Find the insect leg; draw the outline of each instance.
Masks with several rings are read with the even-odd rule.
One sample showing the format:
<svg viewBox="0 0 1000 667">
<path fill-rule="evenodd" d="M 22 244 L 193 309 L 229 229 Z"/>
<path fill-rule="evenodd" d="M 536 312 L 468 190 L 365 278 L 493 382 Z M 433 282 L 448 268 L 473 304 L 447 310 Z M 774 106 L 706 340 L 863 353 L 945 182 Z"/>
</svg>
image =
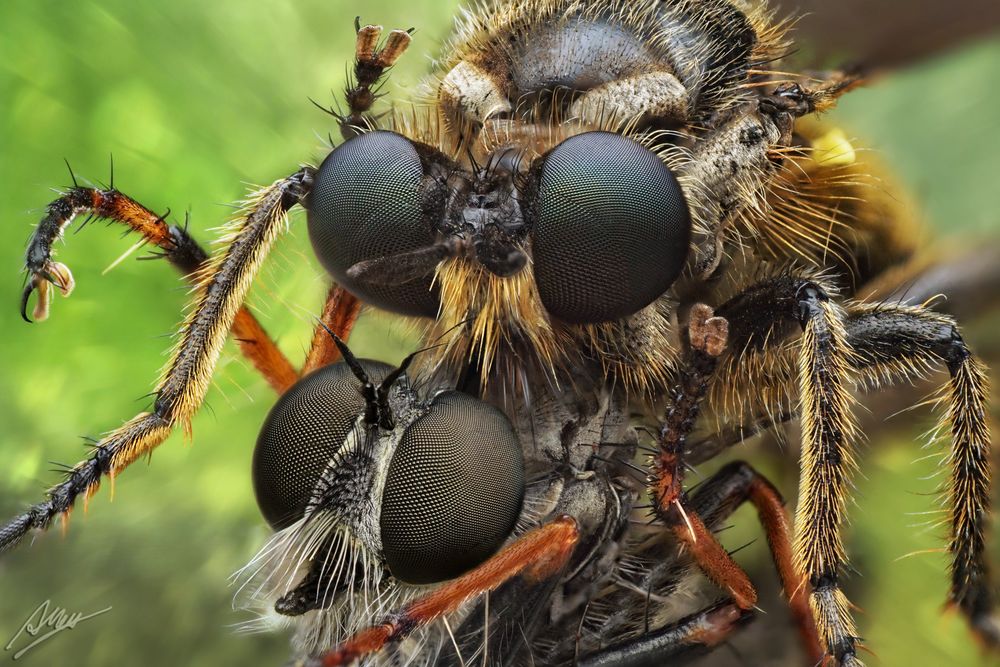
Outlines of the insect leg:
<svg viewBox="0 0 1000 667">
<path fill-rule="evenodd" d="M 376 625 L 353 636 L 311 664 L 326 667 L 346 665 L 381 650 L 390 644 L 404 638 L 416 629 L 456 609 L 468 600 L 493 590 L 518 575 L 533 580 L 542 580 L 557 574 L 567 563 L 579 539 L 579 529 L 576 521 L 568 516 L 562 516 L 523 535 L 477 568 L 406 605 L 399 611 L 389 615 Z"/>
<path fill-rule="evenodd" d="M 950 530 L 949 549 L 952 559 L 949 604 L 957 606 L 969 621 L 975 633 L 991 646 L 1000 645 L 1000 627 L 993 616 L 996 603 L 990 581 L 985 534 L 990 512 L 991 440 L 986 415 L 989 391 L 985 368 L 973 357 L 952 318 L 918 307 L 875 304 L 855 307 L 847 319 L 848 342 L 858 356 L 858 366 L 869 385 L 878 386 L 886 381 L 913 378 L 940 364 L 947 366 L 950 378 L 940 397 L 947 409 L 941 427 L 951 433 L 952 443 L 949 458 L 952 468 L 948 491 L 949 526 Z"/>
<path fill-rule="evenodd" d="M 350 113 L 340 118 L 341 132 L 345 139 L 357 136 L 359 127 L 365 127 L 367 123 L 367 113 L 379 97 L 377 86 L 387 69 L 393 66 L 400 56 L 405 52 L 412 40 L 411 36 L 412 30 L 394 30 L 390 32 L 384 44 L 379 49 L 379 43 L 383 30 L 382 26 L 370 25 L 362 27 L 356 18 L 355 25 L 357 31 L 354 70 L 354 82 L 349 85 L 345 93 Z"/>
<path fill-rule="evenodd" d="M 141 235 L 144 242 L 154 245 L 162 252 L 162 256 L 193 282 L 199 280 L 199 273 L 209 259 L 208 253 L 192 238 L 185 227 L 169 224 L 165 221 L 166 215 L 157 215 L 135 200 L 114 188 L 105 190 L 74 186 L 48 205 L 47 212 L 30 239 L 26 253 L 26 270 L 30 274 L 21 301 L 22 318 L 30 322 L 27 309 L 31 293 L 37 290 L 38 299 L 34 312 L 35 320 L 47 318 L 53 285 L 68 297 L 75 284 L 71 271 L 65 264 L 53 261 L 53 244 L 79 214 L 86 213 L 92 217 L 118 223 Z M 294 369 L 251 312 L 244 307 L 240 309 L 233 324 L 232 332 L 242 352 L 277 391 L 282 392 L 294 382 L 297 376 Z"/>
<path fill-rule="evenodd" d="M 823 653 L 807 601 L 807 589 L 794 569 L 791 554 L 791 532 L 780 495 L 772 485 L 747 463 L 735 462 L 726 466 L 696 488 L 685 506 L 712 531 L 742 504 L 749 501 L 757 508 L 784 589 L 791 602 L 791 610 L 802 635 L 803 642 L 812 663 L 818 663 Z M 726 640 L 730 634 L 753 617 L 753 609 L 745 609 L 728 597 L 699 612 L 670 625 L 639 637 L 615 644 L 583 659 L 580 664 L 589 667 L 625 667 L 662 664 L 668 659 L 696 658 L 706 650 Z"/>
<path fill-rule="evenodd" d="M 848 388 L 851 354 L 841 310 L 830 299 L 823 287 L 814 281 L 789 275 L 784 275 L 763 281 L 741 293 L 716 311 L 730 322 L 730 337 L 736 349 L 746 351 L 755 347 L 775 346 L 778 342 L 773 336 L 777 326 L 796 322 L 804 329 L 799 349 L 798 379 L 802 433 L 800 496 L 796 514 L 796 534 L 793 552 L 796 569 L 807 576 L 811 587 L 810 605 L 826 650 L 840 665 L 856 667 L 862 664 L 856 655 L 857 631 L 849 610 L 849 602 L 839 587 L 838 578 L 846 557 L 840 534 L 846 511 L 848 477 L 853 464 L 851 447 L 858 434 L 851 410 L 852 398 Z"/>
<path fill-rule="evenodd" d="M 794 620 L 801 636 L 802 643 L 812 663 L 819 663 L 824 653 L 809 605 L 809 590 L 803 577 L 796 569 L 792 558 L 791 526 L 784 507 L 784 501 L 777 489 L 764 477 L 747 463 L 735 462 L 726 466 L 698 488 L 689 501 L 688 507 L 709 526 L 716 525 L 743 503 L 750 502 L 755 508 L 766 535 L 770 551 Z"/>
<path fill-rule="evenodd" d="M 666 664 L 675 665 L 685 664 L 687 660 L 699 657 L 706 651 L 722 643 L 738 628 L 753 617 L 753 611 L 742 608 L 730 600 L 720 600 L 707 608 L 660 629 L 612 646 L 585 657 L 578 662 L 579 667 L 648 667 Z"/>
<path fill-rule="evenodd" d="M 314 332 L 312 342 L 301 372 L 303 376 L 314 370 L 321 368 L 337 361 L 341 355 L 329 331 L 335 333 L 340 339 L 347 341 L 359 314 L 361 305 L 358 299 L 341 287 L 335 285 L 330 288 L 320 320 L 322 324 L 317 325 Z"/>
<path fill-rule="evenodd" d="M 746 575 L 712 534 L 699 516 L 690 511 L 684 498 L 682 485 L 684 465 L 682 460 L 687 438 L 696 421 L 719 355 L 725 348 L 728 335 L 728 324 L 724 319 L 715 317 L 710 308 L 699 304 L 692 309 L 689 328 L 690 350 L 687 363 L 659 434 L 659 452 L 654 457 L 649 490 L 655 514 L 673 531 L 676 538 L 688 548 L 700 568 L 709 579 L 729 593 L 742 609 L 752 609 L 756 603 L 757 593 Z"/>
<path fill-rule="evenodd" d="M 311 187 L 314 169 L 304 168 L 294 174 L 263 189 L 254 195 L 246 215 L 236 222 L 225 251 L 209 262 L 202 276 L 196 303 L 184 325 L 179 343 L 157 387 L 153 411 L 141 413 L 103 438 L 95 445 L 90 457 L 75 466 L 63 482 L 49 490 L 48 499 L 32 507 L 0 528 L 0 553 L 16 545 L 30 530 L 47 528 L 55 517 L 67 515 L 81 493 L 86 498 L 95 493 L 104 474 L 113 477 L 141 456 L 147 455 L 167 438 L 174 425 L 180 424 L 189 431 L 191 418 L 202 403 L 223 345 L 254 278 L 285 223 L 287 212 L 304 198 Z"/>
<path fill-rule="evenodd" d="M 678 170 L 678 177 L 685 191 L 692 217 L 700 222 L 695 227 L 692 253 L 688 260 L 689 268 L 697 277 L 708 278 L 719 268 L 725 254 L 723 244 L 726 231 L 743 207 L 757 205 L 747 199 L 747 193 L 755 193 L 755 185 L 765 175 L 774 173 L 779 167 L 774 158 L 777 150 L 791 142 L 792 117 L 782 111 L 759 112 L 756 108 L 745 108 L 736 113 L 720 127 L 701 141 L 684 166 Z M 726 169 L 719 169 L 720 164 L 728 165 Z"/>
<path fill-rule="evenodd" d="M 767 535 L 773 558 L 807 651 L 818 661 L 823 654 L 808 606 L 805 582 L 793 565 L 789 526 L 780 495 L 775 488 L 746 464 L 735 464 L 722 470 L 700 490 L 697 504 L 686 500 L 681 489 L 682 457 L 686 449 L 687 437 L 693 427 L 719 357 L 728 343 L 728 322 L 714 314 L 708 306 L 698 305 L 691 310 L 689 329 L 690 349 L 686 366 L 660 433 L 660 451 L 654 462 L 651 491 L 656 512 L 688 549 L 706 576 L 729 593 L 740 609 L 749 610 L 756 604 L 757 594 L 747 576 L 706 526 L 719 518 L 705 514 L 731 497 L 739 502 L 748 500 L 757 508 L 759 517 Z"/>
<path fill-rule="evenodd" d="M 690 115 L 688 91 L 672 73 L 665 71 L 652 71 L 609 81 L 587 91 L 573 103 L 570 109 L 570 116 L 598 126 L 608 127 L 611 120 L 626 122 L 637 118 L 652 119 L 682 125 Z"/>
</svg>

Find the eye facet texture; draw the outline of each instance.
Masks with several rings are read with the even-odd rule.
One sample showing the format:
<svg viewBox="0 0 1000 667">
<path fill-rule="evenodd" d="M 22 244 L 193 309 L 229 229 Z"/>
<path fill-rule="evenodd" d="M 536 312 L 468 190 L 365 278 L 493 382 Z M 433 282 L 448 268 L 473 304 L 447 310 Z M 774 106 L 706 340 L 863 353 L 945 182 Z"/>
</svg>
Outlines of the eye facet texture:
<svg viewBox="0 0 1000 667">
<path fill-rule="evenodd" d="M 406 582 L 420 584 L 450 579 L 480 564 L 496 551 L 511 534 L 521 509 L 524 492 L 524 473 L 521 446 L 507 418 L 497 409 L 473 397 L 457 392 L 448 392 L 436 398 L 429 413 L 417 421 L 406 431 L 390 465 L 382 502 L 381 529 L 384 556 L 393 575 Z"/>
<path fill-rule="evenodd" d="M 631 139 L 613 133 L 591 132 L 568 138 L 547 155 L 538 178 L 532 251 L 535 277 L 541 299 L 549 314 L 568 323 L 596 323 L 623 318 L 640 311 L 666 292 L 680 274 L 688 255 L 691 221 L 683 193 L 672 171 L 652 152 Z"/>
<path fill-rule="evenodd" d="M 438 296 L 430 275 L 401 285 L 381 285 L 353 280 L 347 276 L 347 270 L 359 262 L 415 250 L 432 245 L 435 240 L 430 223 L 425 219 L 419 189 L 424 173 L 419 156 L 412 143 L 399 134 L 376 130 L 351 139 L 332 151 L 319 168 L 309 200 L 308 227 L 314 251 L 322 264 L 338 283 L 363 300 L 380 308 L 406 315 L 434 317 L 438 307 Z"/>
<path fill-rule="evenodd" d="M 345 363 L 337 363 L 315 371 L 299 381 L 280 398 L 267 417 L 258 438 L 252 461 L 252 478 L 258 505 L 264 517 L 275 530 L 283 529 L 302 517 L 320 475 L 343 444 L 346 436 L 365 406 L 359 390 L 359 383 Z M 372 382 L 377 383 L 394 369 L 390 366 L 377 361 L 363 360 L 363 365 Z"/>
</svg>

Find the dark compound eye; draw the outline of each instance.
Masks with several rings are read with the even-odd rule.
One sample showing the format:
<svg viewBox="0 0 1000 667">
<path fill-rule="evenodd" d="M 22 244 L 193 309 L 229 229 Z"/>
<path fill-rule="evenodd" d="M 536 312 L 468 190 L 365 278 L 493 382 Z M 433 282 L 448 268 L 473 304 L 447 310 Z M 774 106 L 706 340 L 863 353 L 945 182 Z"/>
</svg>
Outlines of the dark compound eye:
<svg viewBox="0 0 1000 667">
<path fill-rule="evenodd" d="M 542 303 L 553 316 L 569 323 L 595 323 L 619 319 L 637 312 L 662 295 L 680 275 L 688 253 L 691 221 L 683 193 L 673 173 L 656 155 L 631 139 L 613 133 L 592 132 L 575 136 L 556 146 L 546 157 L 536 181 L 537 192 L 533 210 L 533 257 L 535 277 Z"/>
<path fill-rule="evenodd" d="M 422 584 L 450 579 L 480 564 L 496 551 L 511 534 L 521 509 L 524 492 L 524 474 L 521 448 L 509 421 L 500 411 L 474 397 L 450 391 L 437 397 L 430 412 L 407 429 L 390 464 L 382 501 L 381 518 L 381 537 L 387 565 L 394 576 L 409 583 Z"/>
<path fill-rule="evenodd" d="M 359 383 L 345 363 L 338 363 L 323 368 L 303 378 L 283 395 L 269 413 L 258 438 L 252 461 L 252 478 L 258 505 L 264 517 L 273 528 L 280 530 L 302 517 L 319 477 L 345 439 L 350 429 L 363 410 L 364 401 L 358 389 Z M 390 365 L 364 359 L 362 363 L 373 383 L 378 383 L 394 369 Z"/>
<path fill-rule="evenodd" d="M 419 189 L 423 175 L 422 163 L 412 143 L 400 135 L 391 132 L 377 131 L 360 135 L 344 143 L 329 154 L 317 172 L 308 205 L 308 228 L 314 250 L 322 264 L 338 283 L 360 298 L 375 306 L 401 314 L 433 317 L 438 311 L 438 297 L 431 275 L 399 285 L 381 285 L 356 281 L 347 276 L 348 269 L 362 261 L 394 255 L 431 246 L 435 240 L 430 224 L 424 217 Z"/>
</svg>

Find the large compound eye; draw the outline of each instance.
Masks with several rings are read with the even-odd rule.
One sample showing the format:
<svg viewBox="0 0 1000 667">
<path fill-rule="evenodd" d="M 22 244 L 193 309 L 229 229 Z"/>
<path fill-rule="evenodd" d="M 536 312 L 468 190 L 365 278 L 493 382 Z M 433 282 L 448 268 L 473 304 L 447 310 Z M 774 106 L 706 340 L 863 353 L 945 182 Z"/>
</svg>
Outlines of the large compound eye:
<svg viewBox="0 0 1000 667">
<path fill-rule="evenodd" d="M 550 315 L 570 323 L 595 323 L 624 318 L 642 309 L 666 292 L 681 272 L 687 256 L 690 237 L 690 217 L 683 193 L 673 173 L 655 154 L 629 138 L 606 132 L 589 132 L 565 140 L 546 156 L 537 180 L 532 251 L 535 277 L 541 300 Z"/>
<path fill-rule="evenodd" d="M 348 269 L 360 262 L 416 250 L 433 245 L 435 238 L 422 209 L 419 188 L 423 175 L 422 163 L 412 143 L 400 135 L 384 131 L 364 133 L 344 143 L 329 154 L 317 172 L 308 205 L 308 228 L 314 250 L 320 261 L 338 283 L 360 298 L 375 306 L 401 314 L 434 317 L 438 308 L 438 297 L 431 275 L 399 285 L 384 285 L 353 280 L 347 276 Z"/>
<path fill-rule="evenodd" d="M 298 382 L 281 397 L 267 417 L 258 438 L 252 461 L 252 478 L 258 505 L 264 517 L 275 530 L 283 529 L 302 517 L 318 480 L 333 456 L 343 444 L 349 431 L 364 408 L 364 401 L 359 391 L 359 382 L 345 363 L 337 363 L 313 372 Z M 363 360 L 362 364 L 373 383 L 379 383 L 393 368 L 377 361 Z"/>
<path fill-rule="evenodd" d="M 400 580 L 416 584 L 431 583 L 452 578 L 480 564 L 496 551 L 511 534 L 521 509 L 524 492 L 524 474 L 522 452 L 517 438 L 507 418 L 497 409 L 473 397 L 455 391 L 438 396 L 429 412 L 406 430 L 390 464 L 383 496 L 380 522 L 383 552 L 390 570 Z"/>
</svg>

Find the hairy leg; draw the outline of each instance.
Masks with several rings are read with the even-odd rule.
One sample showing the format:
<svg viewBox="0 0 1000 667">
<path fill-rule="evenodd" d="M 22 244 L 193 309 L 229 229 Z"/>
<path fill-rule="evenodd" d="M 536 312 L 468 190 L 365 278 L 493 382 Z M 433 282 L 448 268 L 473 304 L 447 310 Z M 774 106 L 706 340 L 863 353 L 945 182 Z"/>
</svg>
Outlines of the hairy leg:
<svg viewBox="0 0 1000 667">
<path fill-rule="evenodd" d="M 701 518 L 688 509 L 683 490 L 684 455 L 687 439 L 696 421 L 719 355 L 725 350 L 728 334 L 728 322 L 715 316 L 707 306 L 697 305 L 692 309 L 689 326 L 689 349 L 683 370 L 660 430 L 658 453 L 653 456 L 649 490 L 654 513 L 689 551 L 700 568 L 710 580 L 729 593 L 741 608 L 751 610 L 757 602 L 757 593 L 744 572 L 707 528 Z"/>
<path fill-rule="evenodd" d="M 202 403 L 224 343 L 260 267 L 285 224 L 287 211 L 301 202 L 311 187 L 314 169 L 304 168 L 294 174 L 263 189 L 254 195 L 245 215 L 234 224 L 226 249 L 208 264 L 201 276 L 196 303 L 184 324 L 180 341 L 157 387 L 153 411 L 141 413 L 104 437 L 94 446 L 91 456 L 74 467 L 63 482 L 49 490 L 48 499 L 32 507 L 0 528 L 0 552 L 13 548 L 31 529 L 46 529 L 55 517 L 68 513 L 81 493 L 86 498 L 96 492 L 104 474 L 112 478 L 141 456 L 148 455 L 168 437 L 174 426 L 180 424 L 189 432 L 192 417 Z"/>
<path fill-rule="evenodd" d="M 849 389 L 852 357 L 841 309 L 832 302 L 823 287 L 814 281 L 790 275 L 784 275 L 761 282 L 744 291 L 719 308 L 717 312 L 730 322 L 731 347 L 744 356 L 781 345 L 789 325 L 799 325 L 803 331 L 798 353 L 799 414 L 802 424 L 802 445 L 799 501 L 796 516 L 794 551 L 795 570 L 807 576 L 811 588 L 810 605 L 826 650 L 840 665 L 855 667 L 862 664 L 856 655 L 857 631 L 850 613 L 849 604 L 838 584 L 840 572 L 846 562 L 846 553 L 841 540 L 841 528 L 845 519 L 849 474 L 853 466 L 852 447 L 858 436 L 851 409 L 852 399 Z"/>
<path fill-rule="evenodd" d="M 32 291 L 39 288 L 43 314 L 46 310 L 50 282 L 67 295 L 73 288 L 73 278 L 67 267 L 51 261 L 51 245 L 74 216 L 84 211 L 125 224 L 162 249 L 169 260 L 195 279 L 198 289 L 197 303 L 185 321 L 180 341 L 158 385 L 153 411 L 141 413 L 100 440 L 94 447 L 89 458 L 73 467 L 64 481 L 49 490 L 47 499 L 0 527 L 0 553 L 15 546 L 31 529 L 46 530 L 56 516 L 66 516 L 82 493 L 86 499 L 96 492 L 104 475 L 113 476 L 163 442 L 178 423 L 189 431 L 191 419 L 202 403 L 222 347 L 231 329 L 258 368 L 275 366 L 273 376 L 264 373 L 279 392 L 292 385 L 299 376 L 243 305 L 251 284 L 286 221 L 287 211 L 304 201 L 312 186 L 315 169 L 304 167 L 292 175 L 261 190 L 252 197 L 245 216 L 235 224 L 222 254 L 210 259 L 182 228 L 166 224 L 163 218 L 113 188 L 106 191 L 76 187 L 51 204 L 30 245 L 26 261 L 31 278 L 22 298 L 23 315 Z M 377 49 L 382 29 L 377 26 L 357 27 L 355 74 L 358 83 L 346 91 L 351 114 L 339 118 L 344 137 L 354 136 L 353 126 L 366 120 L 364 114 L 378 97 L 373 88 L 410 44 L 409 31 L 392 31 L 381 49 Z M 328 303 L 323 319 L 333 321 L 346 333 L 351 328 L 358 305 L 345 296 L 336 307 Z M 307 365 L 331 360 L 331 352 L 314 344 Z"/>
<path fill-rule="evenodd" d="M 368 655 L 378 652 L 394 642 L 401 640 L 418 628 L 454 611 L 465 602 L 493 590 L 518 575 L 533 580 L 542 580 L 558 574 L 567 563 L 579 539 L 578 523 L 570 516 L 562 516 L 523 535 L 477 568 L 443 585 L 383 619 L 376 625 L 351 637 L 312 663 L 316 666 L 333 667 L 348 665 Z"/>
<path fill-rule="evenodd" d="M 689 326 L 689 349 L 685 366 L 660 433 L 658 454 L 654 458 L 650 492 L 653 498 L 654 511 L 692 555 L 706 576 L 731 595 L 734 602 L 744 611 L 754 608 L 758 595 L 745 573 L 718 541 L 708 527 L 718 517 L 708 517 L 705 513 L 729 498 L 750 502 L 757 508 L 760 521 L 765 530 L 773 558 L 806 649 L 815 661 L 822 656 L 819 638 L 808 607 L 806 584 L 793 565 L 790 538 L 791 532 L 780 495 L 773 486 L 747 465 L 725 468 L 699 492 L 700 503 L 693 504 L 685 498 L 681 485 L 687 439 L 696 421 L 719 357 L 727 347 L 729 327 L 726 319 L 716 316 L 708 306 L 697 305 L 691 310 Z"/>
<path fill-rule="evenodd" d="M 947 367 L 950 377 L 940 396 L 945 409 L 941 431 L 951 433 L 951 474 L 947 490 L 947 505 L 949 516 L 949 552 L 952 556 L 951 585 L 948 601 L 966 616 L 976 634 L 988 645 L 1000 646 L 1000 628 L 994 616 L 996 602 L 991 585 L 985 535 L 990 514 L 991 438 L 986 418 L 989 391 L 985 368 L 973 357 L 952 318 L 917 307 L 878 304 L 857 306 L 852 309 L 846 323 L 849 343 L 856 354 L 858 367 L 868 385 L 876 387 L 886 382 L 911 379 L 940 364 Z"/>
<path fill-rule="evenodd" d="M 103 190 L 75 185 L 47 206 L 47 212 L 29 241 L 25 259 L 28 281 L 21 299 L 22 318 L 30 322 L 27 309 L 32 292 L 39 292 L 33 315 L 37 321 L 47 317 L 54 285 L 67 297 L 75 285 L 71 271 L 66 265 L 53 260 L 53 244 L 78 215 L 85 213 L 90 217 L 118 223 L 141 235 L 143 242 L 156 246 L 165 258 L 192 282 L 197 282 L 209 259 L 208 253 L 191 237 L 186 228 L 166 223 L 166 214 L 159 216 L 127 195 L 113 188 Z M 297 375 L 291 364 L 248 309 L 241 306 L 233 323 L 232 333 L 242 352 L 275 390 L 281 393 L 295 382 Z"/>
</svg>

